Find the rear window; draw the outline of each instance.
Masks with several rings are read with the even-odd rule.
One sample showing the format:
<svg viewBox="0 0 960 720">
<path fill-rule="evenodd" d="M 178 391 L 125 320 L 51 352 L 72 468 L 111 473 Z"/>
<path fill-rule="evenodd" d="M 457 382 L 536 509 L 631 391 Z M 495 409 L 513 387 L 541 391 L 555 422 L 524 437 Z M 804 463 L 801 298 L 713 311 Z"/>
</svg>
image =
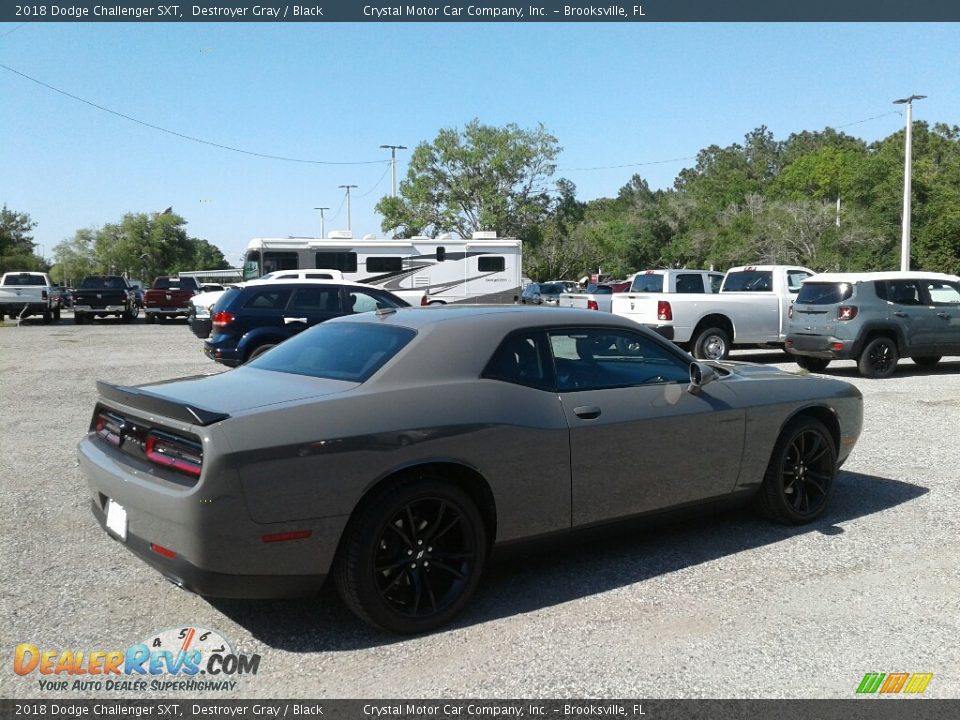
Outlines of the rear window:
<svg viewBox="0 0 960 720">
<path fill-rule="evenodd" d="M 728 292 L 767 292 L 772 291 L 773 287 L 772 282 L 772 271 L 740 271 L 728 273 L 723 286 L 723 291 Z"/>
<path fill-rule="evenodd" d="M 43 286 L 46 284 L 42 275 L 21 274 L 19 275 L 8 275 L 4 278 L 3 283 L 6 286 Z"/>
<path fill-rule="evenodd" d="M 564 292 L 563 286 L 557 284 L 547 283 L 539 286 L 539 291 L 541 295 L 558 295 Z"/>
<path fill-rule="evenodd" d="M 156 279 L 152 289 L 171 290 L 198 290 L 199 286 L 194 278 L 161 277 Z"/>
<path fill-rule="evenodd" d="M 361 383 L 366 381 L 413 339 L 416 334 L 412 329 L 369 323 L 337 323 L 320 324 L 295 336 L 248 364 L 253 367 L 278 372 Z"/>
<path fill-rule="evenodd" d="M 818 305 L 831 305 L 838 304 L 852 297 L 853 287 L 851 283 L 821 283 L 808 281 L 802 285 L 798 296 L 795 302 L 799 304 Z"/>
<path fill-rule="evenodd" d="M 648 275 L 639 275 L 635 277 L 630 288 L 630 292 L 653 293 L 658 293 L 663 292 L 664 276 L 659 274 L 652 274 Z"/>
<path fill-rule="evenodd" d="M 100 276 L 92 276 L 84 279 L 81 284 L 81 289 L 126 289 L 126 282 L 120 277 Z"/>
</svg>

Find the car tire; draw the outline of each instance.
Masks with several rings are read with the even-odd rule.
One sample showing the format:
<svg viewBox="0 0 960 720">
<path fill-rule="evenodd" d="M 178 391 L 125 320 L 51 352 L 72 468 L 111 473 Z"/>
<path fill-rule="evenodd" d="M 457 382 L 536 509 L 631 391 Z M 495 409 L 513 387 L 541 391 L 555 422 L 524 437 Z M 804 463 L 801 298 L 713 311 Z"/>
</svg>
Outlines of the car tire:
<svg viewBox="0 0 960 720">
<path fill-rule="evenodd" d="M 61 309 L 62 308 L 58 307 L 54 309 L 53 314 L 53 320 L 58 322 L 61 318 Z"/>
<path fill-rule="evenodd" d="M 154 324 L 156 321 L 156 315 L 152 313 L 146 313 L 145 315 L 145 319 L 146 323 L 150 324 Z"/>
<path fill-rule="evenodd" d="M 276 344 L 269 343 L 263 344 L 256 347 L 249 353 L 245 362 L 249 363 L 250 362 L 262 355 L 276 346 Z"/>
<path fill-rule="evenodd" d="M 74 317 L 74 321 L 76 325 L 80 325 L 84 323 L 86 319 L 84 314 L 80 312 L 75 312 Z"/>
<path fill-rule="evenodd" d="M 812 372 L 821 372 L 826 369 L 830 363 L 829 359 L 818 358 L 814 357 L 800 355 L 798 356 L 794 356 L 795 361 L 800 368 Z"/>
<path fill-rule="evenodd" d="M 942 356 L 922 356 L 918 357 L 914 357 L 912 358 L 914 362 L 917 366 L 924 367 L 930 367 L 934 366 L 941 360 Z"/>
<path fill-rule="evenodd" d="M 895 340 L 886 336 L 879 336 L 868 342 L 857 361 L 859 370 L 864 377 L 873 378 L 886 378 L 892 376 L 896 370 L 899 356 Z"/>
<path fill-rule="evenodd" d="M 48 308 L 43 310 L 42 315 L 42 320 L 43 324 L 50 324 L 52 321 L 52 311 Z"/>
<path fill-rule="evenodd" d="M 782 524 L 795 525 L 812 522 L 825 512 L 834 486 L 838 466 L 835 441 L 825 426 L 814 418 L 804 416 L 792 420 L 782 431 L 776 443 L 760 489 L 756 498 L 756 504 L 763 515 Z"/>
<path fill-rule="evenodd" d="M 348 526 L 334 565 L 333 574 L 339 595 L 350 610 L 368 624 L 393 633 L 410 634 L 429 632 L 446 624 L 466 605 L 476 588 L 486 560 L 487 546 L 486 528 L 477 507 L 468 494 L 448 481 L 431 476 L 408 476 L 385 485 L 363 502 Z"/>
<path fill-rule="evenodd" d="M 723 360 L 729 355 L 730 345 L 730 340 L 728 335 L 723 329 L 715 327 L 709 327 L 701 330 L 692 343 L 693 354 L 695 358 L 705 360 Z"/>
</svg>

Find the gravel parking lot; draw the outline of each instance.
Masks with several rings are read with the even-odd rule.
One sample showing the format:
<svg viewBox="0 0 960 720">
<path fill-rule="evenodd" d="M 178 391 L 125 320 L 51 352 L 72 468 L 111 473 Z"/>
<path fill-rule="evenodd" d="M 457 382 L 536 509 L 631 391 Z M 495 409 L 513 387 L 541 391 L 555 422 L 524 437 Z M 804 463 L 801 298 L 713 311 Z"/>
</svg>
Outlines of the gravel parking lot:
<svg viewBox="0 0 960 720">
<path fill-rule="evenodd" d="M 330 592 L 315 600 L 274 602 L 208 601 L 174 587 L 102 532 L 90 514 L 86 486 L 77 468 L 74 445 L 87 429 L 96 395 L 94 379 L 130 384 L 218 370 L 183 323 L 122 325 L 111 319 L 77 327 L 67 313 L 57 325 L 4 323 L 0 331 L 0 487 L 3 499 L 0 565 L 3 571 L 0 695 L 4 697 L 165 696 L 222 698 L 609 697 L 664 698 L 725 697 L 851 697 L 865 672 L 933 672 L 926 696 L 960 698 L 960 494 L 957 483 L 960 412 L 960 357 L 922 371 L 907 360 L 891 380 L 864 380 L 851 362 L 834 363 L 827 373 L 858 385 L 865 397 L 864 434 L 840 477 L 831 510 L 823 521 L 797 530 L 772 525 L 741 511 L 655 528 L 625 530 L 544 549 L 530 549 L 502 558 L 491 568 L 474 601 L 452 629 L 427 637 L 399 639 L 361 627 Z M 237 687 L 228 693 L 41 691 L 38 672 L 21 678 L 10 671 L 15 645 L 31 642 L 44 651 L 123 649 L 165 628 L 191 626 L 216 629 L 242 652 L 262 656 L 257 675 L 235 676 Z M 781 351 L 739 352 L 734 357 L 797 369 Z"/>
</svg>

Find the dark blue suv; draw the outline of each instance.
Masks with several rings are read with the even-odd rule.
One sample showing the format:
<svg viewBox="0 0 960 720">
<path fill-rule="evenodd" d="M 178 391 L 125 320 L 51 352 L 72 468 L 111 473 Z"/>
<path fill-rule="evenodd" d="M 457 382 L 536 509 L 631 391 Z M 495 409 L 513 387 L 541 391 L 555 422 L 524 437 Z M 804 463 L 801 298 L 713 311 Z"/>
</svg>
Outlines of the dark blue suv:
<svg viewBox="0 0 960 720">
<path fill-rule="evenodd" d="M 228 290 L 212 309 L 212 335 L 204 344 L 204 352 L 210 358 L 225 365 L 238 366 L 260 355 L 283 341 L 307 328 L 332 318 L 384 308 L 407 307 L 408 303 L 389 292 L 361 284 L 342 281 L 276 282 L 254 283 Z"/>
</svg>

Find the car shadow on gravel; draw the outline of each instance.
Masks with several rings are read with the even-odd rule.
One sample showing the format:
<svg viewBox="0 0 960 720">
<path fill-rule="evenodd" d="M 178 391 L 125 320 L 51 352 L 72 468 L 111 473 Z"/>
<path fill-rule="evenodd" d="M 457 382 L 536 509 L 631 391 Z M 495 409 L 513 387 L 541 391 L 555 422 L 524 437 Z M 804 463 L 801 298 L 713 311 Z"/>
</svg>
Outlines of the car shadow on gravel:
<svg viewBox="0 0 960 720">
<path fill-rule="evenodd" d="M 758 518 L 749 507 L 715 513 L 668 517 L 653 521 L 631 522 L 568 534 L 559 539 L 528 544 L 494 554 L 472 602 L 447 631 L 541 609 L 618 588 L 809 533 L 841 536 L 846 532 L 840 524 L 909 502 L 927 493 L 927 488 L 901 481 L 856 473 L 840 472 L 828 515 L 818 522 L 798 527 L 786 527 Z M 291 652 L 347 651 L 416 640 L 395 636 L 370 629 L 352 615 L 337 598 L 332 582 L 328 582 L 318 598 L 278 601 L 251 601 L 208 599 L 211 604 L 268 646 Z"/>
<path fill-rule="evenodd" d="M 904 359 L 899 362 L 895 372 L 891 377 L 878 380 L 880 382 L 889 382 L 894 381 L 898 378 L 949 375 L 955 375 L 960 373 L 960 358 L 946 358 L 932 366 L 918 366 L 908 359 Z M 836 365 L 832 364 L 823 371 L 816 374 L 826 377 L 834 377 L 838 379 L 851 380 L 867 379 L 862 376 L 855 364 L 851 362 L 845 365 Z"/>
</svg>

